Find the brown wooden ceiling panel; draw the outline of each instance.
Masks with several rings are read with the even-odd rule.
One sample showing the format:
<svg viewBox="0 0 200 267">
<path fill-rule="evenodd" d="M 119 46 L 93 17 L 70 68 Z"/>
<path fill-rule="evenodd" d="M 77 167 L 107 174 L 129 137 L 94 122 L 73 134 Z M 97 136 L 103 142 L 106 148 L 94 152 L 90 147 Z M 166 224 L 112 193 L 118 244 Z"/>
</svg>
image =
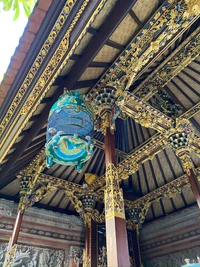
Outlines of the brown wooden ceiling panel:
<svg viewBox="0 0 200 267">
<path fill-rule="evenodd" d="M 180 194 L 178 194 L 173 198 L 175 205 L 176 209 L 180 209 L 184 207 L 185 205 L 182 198 Z"/>
<path fill-rule="evenodd" d="M 81 55 L 83 51 L 89 43 L 93 37 L 93 35 L 89 33 L 87 33 L 83 38 L 81 41 L 81 42 L 77 47 L 74 52 L 74 54 Z"/>
<path fill-rule="evenodd" d="M 138 177 L 139 177 L 139 175 L 137 171 L 136 173 L 132 174 L 134 175 L 131 175 L 129 179 L 133 180 L 132 181 L 132 186 L 133 190 L 139 194 L 141 193 L 140 190 L 140 181 Z"/>
<path fill-rule="evenodd" d="M 139 28 L 137 24 L 133 19 L 130 14 L 127 14 L 127 15 L 118 27 L 114 32 L 109 39 L 124 46 L 126 46 L 136 33 L 136 31 L 137 33 Z"/>
<path fill-rule="evenodd" d="M 79 81 L 90 80 L 96 79 L 101 77 L 100 76 L 104 73 L 105 69 L 103 68 L 87 68 L 83 74 L 81 76 L 79 80 Z"/>
<path fill-rule="evenodd" d="M 45 196 L 40 202 L 42 204 L 43 204 L 47 205 L 54 195 L 55 193 L 55 191 L 54 191 L 50 193 Z"/>
<path fill-rule="evenodd" d="M 94 22 L 93 22 L 91 26 L 96 29 L 99 29 L 105 20 L 110 14 L 114 7 L 116 3 L 116 0 L 108 0 L 104 6 L 104 7 L 101 11 L 97 16 Z"/>
<path fill-rule="evenodd" d="M 152 1 L 146 0 L 140 0 L 136 2 L 136 3 L 132 9 L 135 13 L 141 22 L 146 22 L 147 18 L 149 18 L 156 10 L 159 6 L 159 0 L 150 0 Z"/>
<path fill-rule="evenodd" d="M 67 205 L 69 202 L 69 200 L 67 196 L 66 195 L 65 193 L 62 197 L 62 200 L 58 206 L 58 208 L 60 208 L 65 209 Z"/>
<path fill-rule="evenodd" d="M 147 221 L 147 222 L 153 219 L 152 209 L 150 208 L 149 207 L 147 214 L 146 213 L 146 217 L 145 221 Z M 144 226 L 142 227 L 145 227 L 145 223 Z"/>
<path fill-rule="evenodd" d="M 188 204 L 195 203 L 196 201 L 194 197 L 194 195 L 190 187 L 184 187 L 183 190 L 183 194 L 185 198 L 185 199 Z"/>
<path fill-rule="evenodd" d="M 150 165 L 150 162 L 148 161 L 144 163 L 144 166 L 146 174 L 147 180 L 149 187 L 150 191 L 152 191 L 156 189 L 157 189 L 157 184 L 156 177 L 154 175 L 154 171 L 153 173 Z"/>
<path fill-rule="evenodd" d="M 20 190 L 20 181 L 17 179 L 16 179 L 8 185 L 2 189 L 0 190 L 0 194 L 4 195 L 15 196 Z"/>
<path fill-rule="evenodd" d="M 96 56 L 93 60 L 93 61 L 98 62 L 107 62 L 109 63 L 114 61 L 115 57 L 119 54 L 119 50 L 114 48 L 107 45 L 104 45 L 103 47 Z"/>
<path fill-rule="evenodd" d="M 142 194 L 143 195 L 145 195 L 151 191 L 148 190 L 148 186 L 147 179 L 145 176 L 144 169 L 143 165 L 139 167 L 139 177 L 141 186 Z"/>
<path fill-rule="evenodd" d="M 63 194 L 63 192 L 61 191 L 57 191 L 57 192 L 54 196 L 53 200 L 49 203 L 50 205 L 55 207 L 56 206 L 57 206 Z"/>
<path fill-rule="evenodd" d="M 200 158 L 196 153 L 192 152 L 191 151 L 191 155 L 195 165 L 197 166 L 195 167 L 200 167 Z"/>
<path fill-rule="evenodd" d="M 59 76 L 66 76 L 70 71 L 72 67 L 76 62 L 75 60 L 68 60 L 67 64 L 65 65 L 61 72 Z"/>
<path fill-rule="evenodd" d="M 156 217 L 160 217 L 164 215 L 163 214 L 162 208 L 160 202 L 154 202 L 152 205 L 154 212 Z"/>
<path fill-rule="evenodd" d="M 163 198 L 162 200 L 166 214 L 167 214 L 171 213 L 174 209 L 172 205 L 172 203 L 170 199 L 168 198 Z"/>
</svg>

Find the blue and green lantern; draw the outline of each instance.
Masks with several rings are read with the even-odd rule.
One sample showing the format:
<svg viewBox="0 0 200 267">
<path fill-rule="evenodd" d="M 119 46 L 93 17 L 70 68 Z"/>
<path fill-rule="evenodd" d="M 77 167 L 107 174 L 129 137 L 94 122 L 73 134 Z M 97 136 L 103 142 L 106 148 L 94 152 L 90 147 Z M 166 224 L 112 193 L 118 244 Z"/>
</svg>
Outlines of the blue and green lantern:
<svg viewBox="0 0 200 267">
<path fill-rule="evenodd" d="M 85 162 L 90 158 L 93 151 L 93 140 L 94 118 L 92 110 L 89 104 L 85 100 L 83 95 L 78 91 L 65 91 L 63 95 L 55 102 L 50 111 L 48 122 L 46 140 L 47 138 L 46 147 L 46 157 L 47 167 L 50 167 L 56 163 L 63 165 L 74 166 L 76 167 L 77 171 L 81 171 L 83 167 Z"/>
</svg>

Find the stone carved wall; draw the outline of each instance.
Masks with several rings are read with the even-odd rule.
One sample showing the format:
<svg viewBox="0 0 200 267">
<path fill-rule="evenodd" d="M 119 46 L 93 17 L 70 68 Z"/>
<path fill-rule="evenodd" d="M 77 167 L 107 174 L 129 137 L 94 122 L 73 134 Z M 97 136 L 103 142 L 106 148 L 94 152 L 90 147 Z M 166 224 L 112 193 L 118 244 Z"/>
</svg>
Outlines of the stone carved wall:
<svg viewBox="0 0 200 267">
<path fill-rule="evenodd" d="M 12 263 L 12 267 L 63 267 L 64 257 L 64 251 L 62 250 L 55 250 L 43 248 L 39 248 L 35 247 L 18 245 L 16 256 L 13 265 Z M 7 243 L 4 243 L 0 244 L 0 267 L 2 267 L 4 262 L 5 255 L 7 247 Z"/>
<path fill-rule="evenodd" d="M 0 199 L 0 217 L 5 216 L 12 216 L 12 214 L 14 207 L 14 202 L 3 199 Z"/>
<path fill-rule="evenodd" d="M 70 246 L 72 247 L 68 247 L 65 251 L 65 262 L 64 267 L 69 267 L 70 263 L 70 258 L 73 258 L 75 263 L 77 266 L 78 267 L 79 267 L 81 263 L 82 265 L 83 253 L 83 249 L 82 247 Z"/>
<path fill-rule="evenodd" d="M 180 267 L 185 264 L 186 264 L 184 260 L 185 259 L 187 258 L 191 260 L 197 260 L 197 256 L 200 256 L 200 247 L 198 247 L 192 249 L 174 253 L 162 257 L 158 257 L 152 260 L 147 260 L 143 262 L 144 266 L 145 267 Z"/>
</svg>

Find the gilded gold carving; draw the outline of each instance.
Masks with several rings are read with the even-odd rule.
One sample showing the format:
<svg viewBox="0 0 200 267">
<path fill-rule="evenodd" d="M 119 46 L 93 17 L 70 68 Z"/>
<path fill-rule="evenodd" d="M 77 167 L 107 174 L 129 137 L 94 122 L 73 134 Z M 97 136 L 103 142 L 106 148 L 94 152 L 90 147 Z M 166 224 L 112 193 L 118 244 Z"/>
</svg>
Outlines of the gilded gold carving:
<svg viewBox="0 0 200 267">
<path fill-rule="evenodd" d="M 182 163 L 183 168 L 185 172 L 188 176 L 191 174 L 191 169 L 195 170 L 194 169 L 194 165 L 190 155 L 189 151 L 187 151 L 183 152 L 185 151 L 177 153 L 176 153 L 177 155 L 180 159 Z"/>
<path fill-rule="evenodd" d="M 129 177 L 129 175 L 133 174 L 139 170 L 139 164 L 135 161 L 131 161 L 127 162 L 127 163 L 124 167 L 123 165 L 118 168 L 119 177 L 122 179 L 128 179 Z"/>
<path fill-rule="evenodd" d="M 105 222 L 105 213 L 104 209 L 102 213 L 101 213 L 96 209 L 94 209 L 91 214 L 91 218 L 96 222 L 101 223 Z"/>
<path fill-rule="evenodd" d="M 76 15 L 69 27 L 66 33 L 54 54 L 52 58 L 45 69 L 42 74 L 22 108 L 21 114 L 26 113 L 26 116 L 16 132 L 15 135 L 5 150 L 0 159 L 0 163 L 1 162 L 12 145 L 15 141 L 21 131 L 25 126 L 32 115 L 40 103 L 42 99 L 49 90 L 52 84 L 63 68 L 66 64 L 70 57 L 73 53 L 86 33 L 88 28 L 92 23 L 106 2 L 106 0 L 101 0 L 95 11 L 86 24 L 76 41 L 72 46 L 67 55 L 66 54 L 68 46 L 69 39 L 71 32 L 80 18 L 85 9 L 89 2 L 89 0 L 85 0 Z M 13 115 L 15 110 L 18 105 L 18 98 L 20 102 L 25 93 L 18 93 L 15 98 L 9 110 L 5 116 L 0 129 L 0 134 L 1 136 L 5 128 Z M 12 129 L 11 125 L 8 131 L 7 129 L 5 136 L 1 142 L 0 148 L 2 147 L 6 139 Z M 19 112 L 13 123 L 13 126 L 20 117 L 20 113 Z M 66 5 L 69 3 L 76 0 L 67 0 Z M 27 82 L 27 88 L 28 88 L 32 81 Z M 41 86 L 45 83 L 46 87 Z M 36 61 L 39 60 L 37 57 Z M 58 69 L 55 71 L 56 67 Z M 51 69 L 54 68 L 54 70 Z"/>
<path fill-rule="evenodd" d="M 174 52 L 170 54 L 168 58 L 161 64 L 134 90 L 135 96 L 139 97 L 145 101 L 149 100 L 152 96 L 160 90 L 174 77 L 183 69 L 195 59 L 200 53 L 200 27 L 198 27 L 196 31 L 195 31 L 179 46 L 177 48 Z"/>
<path fill-rule="evenodd" d="M 29 71 L 17 94 L 12 103 L 4 118 L 4 119 L 1 124 L 0 131 L 0 136 L 13 115 L 13 114 L 21 101 L 22 100 L 24 95 L 31 84 L 36 74 L 43 62 L 47 53 L 48 53 L 54 42 L 59 33 L 66 21 L 71 10 L 76 2 L 76 0 L 68 0 L 65 5 L 53 27 L 49 35 L 43 45 L 37 57 Z M 40 82 L 41 86 L 45 85 L 43 84 L 44 80 L 43 79 L 42 78 Z"/>
<path fill-rule="evenodd" d="M 118 175 L 118 173 L 116 167 L 113 165 L 115 164 L 109 163 L 106 169 L 106 181 L 105 200 L 105 212 L 106 218 L 107 220 L 113 217 L 117 217 L 125 219 L 124 206 L 123 196 L 122 191 L 119 186 Z"/>
<path fill-rule="evenodd" d="M 98 256 L 98 260 L 97 267 L 107 267 L 107 250 L 105 246 L 103 246 L 100 248 L 100 252 Z"/>
<path fill-rule="evenodd" d="M 28 166 L 20 172 L 17 176 L 18 179 L 20 179 L 20 188 L 21 186 L 20 193 L 20 201 L 18 207 L 18 209 L 22 212 L 24 212 L 26 208 L 27 208 L 36 202 L 41 200 L 46 194 L 44 192 L 50 191 L 50 189 L 48 186 L 44 188 L 44 187 L 39 189 L 34 192 L 34 188 L 37 182 L 38 177 L 40 173 L 45 167 L 46 166 L 45 161 L 45 149 L 43 148 L 34 158 Z"/>
<path fill-rule="evenodd" d="M 173 126 L 174 122 L 173 119 L 172 119 L 156 109 L 151 106 L 151 105 L 144 102 L 143 101 L 132 94 L 131 93 L 127 93 L 127 100 L 120 105 L 122 111 L 132 118 L 138 123 L 142 125 L 143 127 L 152 128 L 158 131 L 158 132 L 162 132 L 168 129 Z"/>
<path fill-rule="evenodd" d="M 74 207 L 78 213 L 82 213 L 83 211 L 83 207 L 82 203 L 79 199 L 75 194 L 73 191 L 65 191 L 66 194 L 71 202 L 73 203 Z"/>
<path fill-rule="evenodd" d="M 187 9 L 184 13 L 183 17 L 185 18 L 189 18 L 192 14 L 194 16 L 198 16 L 200 13 L 200 4 L 199 0 L 185 0 L 185 1 L 187 5 Z"/>
<path fill-rule="evenodd" d="M 14 261 L 16 253 L 17 248 L 17 244 L 15 244 L 15 246 L 14 244 L 10 250 L 9 248 L 9 244 L 8 246 L 7 253 L 6 251 L 5 259 L 3 267 L 11 267 Z M 10 244 L 10 241 L 9 242 Z"/>
<path fill-rule="evenodd" d="M 84 249 L 83 251 L 83 267 L 91 267 L 91 255 L 90 255 L 86 257 L 86 254 Z"/>
<path fill-rule="evenodd" d="M 107 111 L 108 112 L 104 112 L 101 117 L 101 123 L 100 121 L 101 127 L 100 125 L 102 133 L 105 135 L 106 135 L 107 129 L 108 128 L 110 128 L 112 133 L 113 133 L 115 129 L 112 127 L 111 129 L 112 124 L 111 123 L 112 118 L 111 116 L 111 112 Z"/>
<path fill-rule="evenodd" d="M 106 73 L 95 87 L 94 91 L 111 82 L 115 84 L 115 81 L 119 79 L 120 83 L 123 84 L 123 90 L 128 89 L 139 73 L 146 64 L 162 49 L 162 53 L 167 48 L 166 43 L 173 40 L 176 40 L 179 36 L 178 32 L 186 30 L 199 16 L 198 7 L 196 10 L 196 4 L 192 4 L 192 0 L 178 0 L 174 1 L 165 1 L 165 3 L 154 15 L 149 22 L 150 27 L 145 27 L 132 41 Z M 165 28 L 162 32 L 161 30 L 165 25 Z"/>
</svg>

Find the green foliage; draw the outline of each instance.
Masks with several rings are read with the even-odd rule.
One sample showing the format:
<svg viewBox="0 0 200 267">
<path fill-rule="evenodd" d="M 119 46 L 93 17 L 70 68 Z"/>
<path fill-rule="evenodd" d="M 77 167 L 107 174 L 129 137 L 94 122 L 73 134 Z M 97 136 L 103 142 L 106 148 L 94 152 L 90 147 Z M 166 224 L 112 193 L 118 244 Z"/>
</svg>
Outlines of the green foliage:
<svg viewBox="0 0 200 267">
<path fill-rule="evenodd" d="M 37 1 L 38 0 L 0 0 L 0 4 L 4 6 L 1 8 L 5 11 L 10 11 L 12 8 L 14 11 L 14 15 L 13 19 L 15 20 L 19 17 L 21 9 L 23 9 L 27 17 L 29 17 Z"/>
</svg>

